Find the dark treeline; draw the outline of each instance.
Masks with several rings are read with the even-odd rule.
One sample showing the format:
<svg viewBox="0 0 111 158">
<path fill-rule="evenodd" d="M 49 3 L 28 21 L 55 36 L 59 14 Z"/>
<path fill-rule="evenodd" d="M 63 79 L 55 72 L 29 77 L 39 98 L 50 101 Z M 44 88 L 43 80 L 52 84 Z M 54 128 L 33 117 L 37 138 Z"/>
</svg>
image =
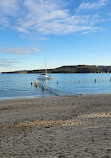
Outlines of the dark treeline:
<svg viewBox="0 0 111 158">
<path fill-rule="evenodd" d="M 103 66 L 87 65 L 76 65 L 72 66 L 64 66 L 52 69 L 47 69 L 47 72 L 50 73 L 111 73 L 111 66 Z M 2 72 L 5 73 L 44 73 L 45 71 L 45 69 L 41 69 L 39 70 L 32 70 L 28 71 L 30 70 L 21 71 L 7 72 Z"/>
</svg>

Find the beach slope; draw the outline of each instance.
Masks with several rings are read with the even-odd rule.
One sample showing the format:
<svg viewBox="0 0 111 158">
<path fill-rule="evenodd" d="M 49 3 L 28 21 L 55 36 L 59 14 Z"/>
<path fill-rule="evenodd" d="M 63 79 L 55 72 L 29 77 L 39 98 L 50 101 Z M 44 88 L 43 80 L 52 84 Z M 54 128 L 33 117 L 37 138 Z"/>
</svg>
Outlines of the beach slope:
<svg viewBox="0 0 111 158">
<path fill-rule="evenodd" d="M 28 99 L 20 99 L 12 100 L 0 101 L 0 158 L 110 158 L 111 156 L 111 93 L 106 95 L 94 95 L 72 96 L 62 96 L 42 98 Z"/>
</svg>

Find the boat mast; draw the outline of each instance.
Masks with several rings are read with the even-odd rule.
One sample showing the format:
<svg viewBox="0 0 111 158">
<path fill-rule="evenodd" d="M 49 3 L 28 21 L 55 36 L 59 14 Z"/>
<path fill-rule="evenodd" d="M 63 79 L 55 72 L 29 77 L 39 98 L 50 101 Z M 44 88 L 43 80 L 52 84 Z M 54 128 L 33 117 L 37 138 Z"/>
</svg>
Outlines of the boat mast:
<svg viewBox="0 0 111 158">
<path fill-rule="evenodd" d="M 45 71 L 46 69 L 45 75 L 47 75 L 47 71 L 46 64 L 46 57 L 44 55 L 45 61 Z"/>
</svg>

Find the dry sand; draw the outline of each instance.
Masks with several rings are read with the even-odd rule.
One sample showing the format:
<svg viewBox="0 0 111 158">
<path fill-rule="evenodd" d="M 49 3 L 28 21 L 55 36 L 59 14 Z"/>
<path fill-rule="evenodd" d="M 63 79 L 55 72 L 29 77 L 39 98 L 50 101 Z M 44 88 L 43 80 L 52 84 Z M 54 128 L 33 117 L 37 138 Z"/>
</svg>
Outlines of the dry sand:
<svg viewBox="0 0 111 158">
<path fill-rule="evenodd" d="M 0 158 L 111 158 L 111 93 L 106 95 L 98 95 L 76 96 L 71 96 L 53 97 L 33 99 L 22 99 L 14 100 L 0 101 Z"/>
</svg>

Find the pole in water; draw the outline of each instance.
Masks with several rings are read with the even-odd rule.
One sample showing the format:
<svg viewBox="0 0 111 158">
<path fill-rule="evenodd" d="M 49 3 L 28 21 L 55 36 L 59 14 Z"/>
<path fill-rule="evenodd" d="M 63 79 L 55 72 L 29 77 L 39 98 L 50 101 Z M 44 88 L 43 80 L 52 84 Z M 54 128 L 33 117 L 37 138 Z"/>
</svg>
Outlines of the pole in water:
<svg viewBox="0 0 111 158">
<path fill-rule="evenodd" d="M 110 77 L 110 81 L 111 83 L 111 79 Z"/>
<path fill-rule="evenodd" d="M 44 84 L 42 84 L 42 91 L 44 91 Z"/>
<path fill-rule="evenodd" d="M 58 81 L 57 79 L 57 83 L 58 85 Z"/>
<path fill-rule="evenodd" d="M 33 82 L 32 80 L 31 83 L 31 87 L 33 83 Z"/>
<path fill-rule="evenodd" d="M 35 84 L 36 86 L 37 89 L 37 80 Z"/>
<path fill-rule="evenodd" d="M 80 83 L 80 79 L 78 79 L 78 83 Z"/>
<path fill-rule="evenodd" d="M 96 78 L 95 81 L 96 83 Z"/>
</svg>

